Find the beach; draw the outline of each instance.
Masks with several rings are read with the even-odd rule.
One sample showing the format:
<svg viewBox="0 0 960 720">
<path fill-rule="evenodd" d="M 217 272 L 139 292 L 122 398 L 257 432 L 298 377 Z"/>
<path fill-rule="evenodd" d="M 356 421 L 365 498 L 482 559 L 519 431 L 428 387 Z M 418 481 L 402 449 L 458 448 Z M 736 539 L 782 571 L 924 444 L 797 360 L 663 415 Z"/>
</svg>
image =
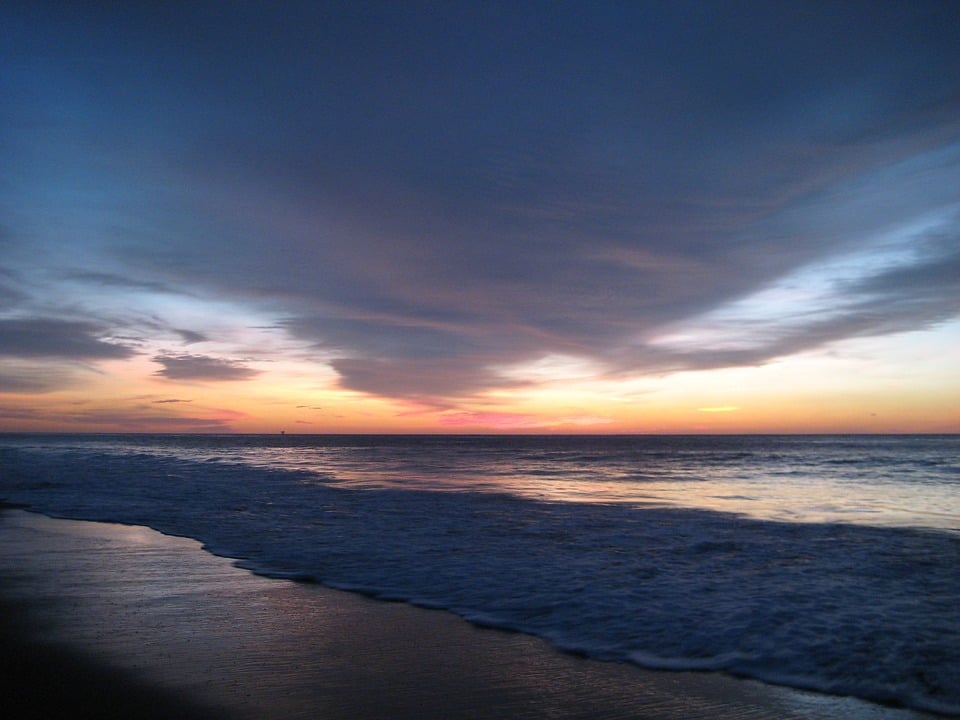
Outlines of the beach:
<svg viewBox="0 0 960 720">
<path fill-rule="evenodd" d="M 205 551 L 195 540 L 167 536 L 141 526 L 54 519 L 14 509 L 0 514 L 0 579 L 2 583 L 4 696 L 24 700 L 13 717 L 362 718 L 757 718 L 857 718 L 861 720 L 917 720 L 931 715 L 738 679 L 716 673 L 652 672 L 625 664 L 598 662 L 559 652 L 545 642 L 531 636 L 476 627 L 449 613 L 382 601 L 317 585 L 259 577 Z"/>
</svg>

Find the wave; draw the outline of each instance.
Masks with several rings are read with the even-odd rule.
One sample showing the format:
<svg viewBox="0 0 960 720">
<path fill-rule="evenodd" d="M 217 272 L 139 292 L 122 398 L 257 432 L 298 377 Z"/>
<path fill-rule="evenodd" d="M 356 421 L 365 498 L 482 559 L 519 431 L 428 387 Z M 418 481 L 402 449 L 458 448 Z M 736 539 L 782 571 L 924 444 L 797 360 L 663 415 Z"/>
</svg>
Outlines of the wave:
<svg viewBox="0 0 960 720">
<path fill-rule="evenodd" d="M 960 715 L 960 621 L 956 609 L 960 593 L 960 538 L 949 533 L 917 529 L 766 521 L 709 511 L 590 503 L 544 502 L 507 494 L 358 488 L 325 483 L 313 473 L 207 460 L 200 462 L 140 453 L 114 454 L 91 448 L 0 448 L 0 496 L 55 516 L 146 525 L 166 533 L 197 538 L 212 552 L 236 559 L 238 565 L 265 575 L 317 582 L 378 597 L 451 610 L 472 622 L 539 635 L 570 652 L 657 668 L 723 671 L 771 682 Z"/>
</svg>

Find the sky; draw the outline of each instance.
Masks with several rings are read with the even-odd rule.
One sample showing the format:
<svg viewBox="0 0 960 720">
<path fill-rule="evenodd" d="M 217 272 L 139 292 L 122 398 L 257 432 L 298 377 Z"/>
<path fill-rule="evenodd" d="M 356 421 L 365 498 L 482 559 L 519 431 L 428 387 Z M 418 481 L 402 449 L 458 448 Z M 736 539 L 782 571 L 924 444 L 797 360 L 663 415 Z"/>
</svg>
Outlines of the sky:
<svg viewBox="0 0 960 720">
<path fill-rule="evenodd" d="M 11 1 L 0 8 L 0 431 L 355 433 L 359 432 L 530 433 L 960 432 L 960 2 L 928 2 L 288 2 L 42 3 Z"/>
</svg>

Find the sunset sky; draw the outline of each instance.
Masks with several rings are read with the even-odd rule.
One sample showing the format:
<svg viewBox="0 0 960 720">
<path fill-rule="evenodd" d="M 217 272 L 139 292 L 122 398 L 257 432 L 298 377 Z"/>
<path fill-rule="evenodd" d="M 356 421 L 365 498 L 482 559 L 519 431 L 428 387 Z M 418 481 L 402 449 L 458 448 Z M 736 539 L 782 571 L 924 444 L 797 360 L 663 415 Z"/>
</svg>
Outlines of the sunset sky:
<svg viewBox="0 0 960 720">
<path fill-rule="evenodd" d="M 960 432 L 960 2 L 763 2 L 3 3 L 0 13 L 0 430 L 216 432 Z"/>
</svg>

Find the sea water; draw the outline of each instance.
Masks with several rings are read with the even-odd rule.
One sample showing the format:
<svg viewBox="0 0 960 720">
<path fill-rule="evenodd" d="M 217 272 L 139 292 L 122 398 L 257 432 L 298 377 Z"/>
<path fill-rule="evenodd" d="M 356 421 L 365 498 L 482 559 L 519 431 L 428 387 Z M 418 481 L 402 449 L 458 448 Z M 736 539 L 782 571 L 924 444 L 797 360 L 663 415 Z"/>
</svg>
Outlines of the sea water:
<svg viewBox="0 0 960 720">
<path fill-rule="evenodd" d="M 771 682 L 960 715 L 960 436 L 328 436 L 2 435 L 0 439 L 0 498 L 55 516 L 138 524 L 203 541 L 209 549 L 261 574 L 304 580 L 453 611 L 476 623 L 537 634 L 569 651 L 656 668 L 723 671 Z"/>
</svg>

